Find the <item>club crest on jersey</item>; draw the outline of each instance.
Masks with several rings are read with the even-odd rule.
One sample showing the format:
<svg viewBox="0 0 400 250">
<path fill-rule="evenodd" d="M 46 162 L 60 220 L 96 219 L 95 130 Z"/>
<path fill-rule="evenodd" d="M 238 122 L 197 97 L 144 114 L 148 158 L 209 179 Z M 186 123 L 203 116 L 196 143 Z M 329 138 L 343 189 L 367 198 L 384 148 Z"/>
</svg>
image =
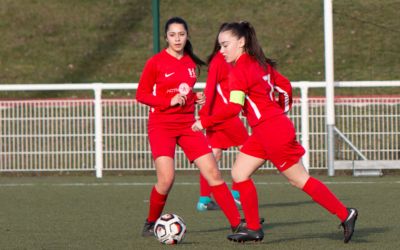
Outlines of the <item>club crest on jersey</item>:
<svg viewBox="0 0 400 250">
<path fill-rule="evenodd" d="M 190 77 L 192 78 L 196 78 L 195 68 L 188 68 L 188 72 Z"/>
<path fill-rule="evenodd" d="M 187 95 L 190 91 L 191 88 L 190 87 L 188 84 L 183 82 L 183 83 L 180 84 L 178 88 L 180 94 L 183 95 Z"/>
</svg>

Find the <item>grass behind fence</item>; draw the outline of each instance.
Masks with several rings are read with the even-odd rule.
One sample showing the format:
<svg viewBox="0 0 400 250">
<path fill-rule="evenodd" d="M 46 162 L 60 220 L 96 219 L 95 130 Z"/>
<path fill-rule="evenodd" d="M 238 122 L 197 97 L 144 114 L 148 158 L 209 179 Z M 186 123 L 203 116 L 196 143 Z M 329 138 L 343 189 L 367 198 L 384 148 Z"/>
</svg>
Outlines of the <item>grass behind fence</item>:
<svg viewBox="0 0 400 250">
<path fill-rule="evenodd" d="M 260 214 L 267 220 L 264 225 L 265 239 L 261 244 L 235 244 L 224 239 L 230 231 L 226 220 L 220 211 L 215 211 L 200 213 L 194 210 L 198 195 L 197 175 L 179 174 L 174 187 L 169 197 L 165 212 L 173 212 L 183 217 L 188 229 L 184 243 L 172 248 L 181 249 L 360 249 L 399 249 L 400 215 L 398 204 L 400 197 L 400 180 L 398 176 L 386 176 L 379 178 L 329 177 L 319 177 L 341 198 L 344 203 L 358 208 L 360 213 L 353 241 L 346 245 L 342 241 L 342 231 L 337 228 L 339 223 L 337 219 L 312 202 L 308 196 L 292 187 L 282 177 L 275 175 L 256 175 L 255 180 L 258 188 L 260 205 Z M 163 246 L 153 238 L 142 238 L 140 234 L 147 211 L 149 194 L 155 176 L 107 176 L 99 180 L 88 176 L 73 177 L 64 176 L 60 177 L 0 177 L 0 249 L 27 249 L 32 250 L 43 249 L 97 249 L 171 249 L 171 247 Z"/>
</svg>

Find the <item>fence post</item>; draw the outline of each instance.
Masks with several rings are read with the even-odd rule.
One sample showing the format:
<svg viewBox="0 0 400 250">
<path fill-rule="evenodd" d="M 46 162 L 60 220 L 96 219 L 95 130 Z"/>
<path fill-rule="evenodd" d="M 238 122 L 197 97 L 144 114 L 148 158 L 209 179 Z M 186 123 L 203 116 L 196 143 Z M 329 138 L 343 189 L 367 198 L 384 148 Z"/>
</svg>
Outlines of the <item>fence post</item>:
<svg viewBox="0 0 400 250">
<path fill-rule="evenodd" d="M 102 123 L 102 91 L 101 84 L 99 83 L 94 83 L 94 92 L 95 98 L 94 102 L 95 110 L 95 161 L 96 177 L 98 178 L 102 178 L 103 162 L 103 149 L 102 132 L 103 128 Z"/>
</svg>

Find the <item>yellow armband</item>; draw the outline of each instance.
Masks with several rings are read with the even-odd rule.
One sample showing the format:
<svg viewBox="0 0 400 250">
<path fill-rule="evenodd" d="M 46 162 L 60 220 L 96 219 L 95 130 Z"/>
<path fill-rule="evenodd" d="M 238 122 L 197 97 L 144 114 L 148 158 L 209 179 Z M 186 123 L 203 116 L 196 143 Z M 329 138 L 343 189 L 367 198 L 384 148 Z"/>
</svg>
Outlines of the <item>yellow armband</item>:
<svg viewBox="0 0 400 250">
<path fill-rule="evenodd" d="M 243 107 L 245 100 L 245 93 L 242 91 L 236 90 L 234 90 L 230 92 L 230 102 L 242 105 Z"/>
</svg>

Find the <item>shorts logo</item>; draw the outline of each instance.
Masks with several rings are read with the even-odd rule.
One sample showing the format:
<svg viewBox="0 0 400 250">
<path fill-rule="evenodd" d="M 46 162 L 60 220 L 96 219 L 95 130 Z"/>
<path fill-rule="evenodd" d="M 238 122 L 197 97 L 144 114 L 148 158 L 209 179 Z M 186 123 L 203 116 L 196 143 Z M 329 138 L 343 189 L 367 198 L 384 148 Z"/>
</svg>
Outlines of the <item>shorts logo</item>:
<svg viewBox="0 0 400 250">
<path fill-rule="evenodd" d="M 181 83 L 178 88 L 180 94 L 182 95 L 186 95 L 190 92 L 190 88 L 188 84 L 186 83 Z"/>
<path fill-rule="evenodd" d="M 188 72 L 190 77 L 192 78 L 196 78 L 196 76 L 195 69 L 193 68 L 188 68 Z"/>
</svg>

